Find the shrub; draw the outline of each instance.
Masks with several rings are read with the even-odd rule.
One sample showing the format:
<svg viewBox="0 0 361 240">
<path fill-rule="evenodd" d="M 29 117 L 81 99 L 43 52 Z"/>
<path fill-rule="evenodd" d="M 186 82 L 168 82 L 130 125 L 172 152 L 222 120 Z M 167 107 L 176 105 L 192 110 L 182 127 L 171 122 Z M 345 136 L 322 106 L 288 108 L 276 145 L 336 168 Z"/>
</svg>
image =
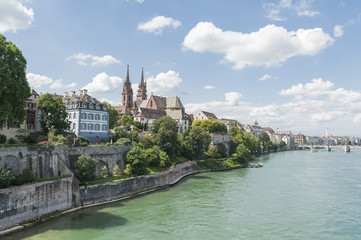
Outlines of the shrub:
<svg viewBox="0 0 361 240">
<path fill-rule="evenodd" d="M 6 142 L 6 136 L 1 134 L 0 135 L 0 144 L 5 144 Z"/>
<path fill-rule="evenodd" d="M 228 151 L 225 145 L 226 144 L 220 143 L 218 145 L 218 151 L 221 156 L 221 157 L 225 158 L 223 157 L 227 157 L 228 154 L 227 153 Z"/>
<path fill-rule="evenodd" d="M 171 162 L 169 157 L 166 152 L 162 151 L 161 150 L 159 154 L 160 162 L 160 166 L 163 167 L 167 167 L 171 165 Z"/>
<path fill-rule="evenodd" d="M 134 148 L 129 151 L 126 157 L 127 167 L 126 171 L 128 168 L 128 163 L 129 165 L 129 169 L 132 175 L 133 174 L 140 175 L 147 174 L 148 161 L 147 156 L 144 151 L 140 148 L 136 146 Z M 130 175 L 129 173 L 126 174 Z"/>
<path fill-rule="evenodd" d="M 89 181 L 94 180 L 95 176 L 94 173 L 96 169 L 96 166 L 98 161 L 92 158 L 91 158 L 89 154 L 85 154 L 85 155 L 80 156 L 77 161 L 74 165 L 74 173 L 77 178 L 83 183 L 84 183 L 87 181 Z"/>
<path fill-rule="evenodd" d="M 33 182 L 37 180 L 36 176 L 33 173 L 30 169 L 25 169 L 20 175 L 16 177 L 15 182 L 16 185 L 20 185 Z"/>
<path fill-rule="evenodd" d="M 86 147 L 88 146 L 88 142 L 83 142 L 82 141 L 81 146 Z"/>
<path fill-rule="evenodd" d="M 221 155 L 219 154 L 216 146 L 213 146 L 209 147 L 209 148 L 207 152 L 207 155 L 211 158 L 220 158 Z"/>
<path fill-rule="evenodd" d="M 23 138 L 23 142 L 27 143 L 28 144 L 35 144 L 36 142 L 36 136 L 34 135 L 29 135 Z"/>
<path fill-rule="evenodd" d="M 14 138 L 10 138 L 8 141 L 9 144 L 16 144 L 17 142 Z"/>
<path fill-rule="evenodd" d="M 121 138 L 117 140 L 119 143 L 119 145 L 124 146 L 130 146 L 131 144 L 131 140 L 127 138 Z"/>
<path fill-rule="evenodd" d="M 100 173 L 100 177 L 103 178 L 107 178 L 108 176 L 108 168 L 105 164 L 101 169 Z"/>
<path fill-rule="evenodd" d="M 121 174 L 120 168 L 118 164 L 116 164 L 114 168 L 113 175 L 114 176 L 120 176 Z"/>
<path fill-rule="evenodd" d="M 11 185 L 12 183 L 15 179 L 15 177 L 12 171 L 9 169 L 8 169 L 5 168 L 0 170 L 0 188 L 5 188 Z"/>
</svg>

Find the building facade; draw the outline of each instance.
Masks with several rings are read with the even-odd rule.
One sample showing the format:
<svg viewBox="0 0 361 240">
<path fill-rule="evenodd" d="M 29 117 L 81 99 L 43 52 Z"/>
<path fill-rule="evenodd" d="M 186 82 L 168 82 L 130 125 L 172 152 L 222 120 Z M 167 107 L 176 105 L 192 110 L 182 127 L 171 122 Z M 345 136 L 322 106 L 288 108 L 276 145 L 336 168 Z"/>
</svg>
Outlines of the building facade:
<svg viewBox="0 0 361 240">
<path fill-rule="evenodd" d="M 104 141 L 108 141 L 109 135 L 109 113 L 106 105 L 102 103 L 95 98 L 92 97 L 87 94 L 87 90 L 83 89 L 84 90 L 79 90 L 79 94 L 75 94 L 75 91 L 71 91 L 70 96 L 66 91 L 64 94 L 63 101 L 66 107 L 66 110 L 68 114 L 68 119 L 71 123 L 69 131 L 72 132 L 78 136 L 86 137 L 93 143 L 98 143 L 103 140 Z"/>
</svg>

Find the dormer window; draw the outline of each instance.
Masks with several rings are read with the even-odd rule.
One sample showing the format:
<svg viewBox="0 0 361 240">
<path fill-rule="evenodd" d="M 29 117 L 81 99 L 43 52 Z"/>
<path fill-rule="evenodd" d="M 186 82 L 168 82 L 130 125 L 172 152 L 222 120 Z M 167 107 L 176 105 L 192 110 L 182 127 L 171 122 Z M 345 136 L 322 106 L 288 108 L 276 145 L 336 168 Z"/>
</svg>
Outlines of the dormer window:
<svg viewBox="0 0 361 240">
<path fill-rule="evenodd" d="M 96 99 L 92 99 L 93 102 L 96 103 Z"/>
<path fill-rule="evenodd" d="M 107 111 L 107 106 L 104 105 L 103 108 L 104 111 Z"/>
<path fill-rule="evenodd" d="M 98 110 L 100 110 L 101 106 L 100 108 L 100 105 L 97 105 L 96 108 Z"/>
<path fill-rule="evenodd" d="M 86 98 L 86 101 L 89 102 L 91 100 L 88 98 Z"/>
<path fill-rule="evenodd" d="M 89 104 L 89 109 L 94 109 L 94 105 L 93 104 Z"/>
<path fill-rule="evenodd" d="M 87 108 L 87 104 L 83 103 L 82 106 L 83 108 Z"/>
</svg>

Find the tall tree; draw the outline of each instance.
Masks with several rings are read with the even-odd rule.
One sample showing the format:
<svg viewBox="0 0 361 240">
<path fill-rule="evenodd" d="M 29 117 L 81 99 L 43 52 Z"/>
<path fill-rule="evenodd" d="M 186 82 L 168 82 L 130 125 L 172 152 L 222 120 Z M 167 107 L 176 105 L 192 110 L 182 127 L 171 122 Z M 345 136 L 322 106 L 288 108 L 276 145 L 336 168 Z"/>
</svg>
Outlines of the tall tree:
<svg viewBox="0 0 361 240">
<path fill-rule="evenodd" d="M 117 120 L 118 116 L 118 112 L 112 105 L 105 101 L 103 103 L 106 105 L 109 112 L 109 129 L 113 129 L 115 127 Z"/>
<path fill-rule="evenodd" d="M 30 88 L 27 81 L 25 71 L 27 62 L 18 47 L 11 42 L 6 40 L 4 36 L 0 34 L 0 104 L 0 129 L 6 124 L 8 128 L 14 125 L 20 125 L 24 120 L 26 116 L 26 111 L 24 107 L 24 103 L 30 96 Z"/>
<path fill-rule="evenodd" d="M 62 101 L 61 97 L 54 97 L 48 93 L 43 95 L 39 99 L 39 108 L 41 111 L 41 126 L 44 134 L 47 134 L 51 129 L 55 130 L 55 134 L 61 134 L 65 130 L 70 128 L 70 123 L 67 119 L 66 107 Z"/>
</svg>

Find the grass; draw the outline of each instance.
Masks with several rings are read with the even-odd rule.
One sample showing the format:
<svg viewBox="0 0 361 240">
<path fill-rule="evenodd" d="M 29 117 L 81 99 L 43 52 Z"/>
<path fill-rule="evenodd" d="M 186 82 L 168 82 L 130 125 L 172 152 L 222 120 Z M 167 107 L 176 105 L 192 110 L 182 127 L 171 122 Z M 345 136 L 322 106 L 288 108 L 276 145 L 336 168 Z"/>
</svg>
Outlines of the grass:
<svg viewBox="0 0 361 240">
<path fill-rule="evenodd" d="M 122 175 L 118 176 L 112 176 L 105 178 L 99 178 L 95 180 L 88 182 L 87 181 L 87 185 L 92 185 L 106 183 L 111 182 L 115 182 L 123 180 L 130 178 L 129 176 L 125 175 Z"/>
<path fill-rule="evenodd" d="M 150 166 L 148 167 L 147 168 L 147 169 L 149 173 L 150 174 L 154 174 L 160 172 L 167 171 L 168 169 L 163 167 L 157 166 Z"/>
<path fill-rule="evenodd" d="M 229 160 L 226 158 L 223 158 L 219 159 L 211 159 L 199 160 L 197 161 L 198 165 L 199 166 L 204 169 L 213 170 L 221 170 L 233 168 L 238 167 L 243 167 L 243 165 L 238 163 L 235 163 L 230 160 Z"/>
</svg>

